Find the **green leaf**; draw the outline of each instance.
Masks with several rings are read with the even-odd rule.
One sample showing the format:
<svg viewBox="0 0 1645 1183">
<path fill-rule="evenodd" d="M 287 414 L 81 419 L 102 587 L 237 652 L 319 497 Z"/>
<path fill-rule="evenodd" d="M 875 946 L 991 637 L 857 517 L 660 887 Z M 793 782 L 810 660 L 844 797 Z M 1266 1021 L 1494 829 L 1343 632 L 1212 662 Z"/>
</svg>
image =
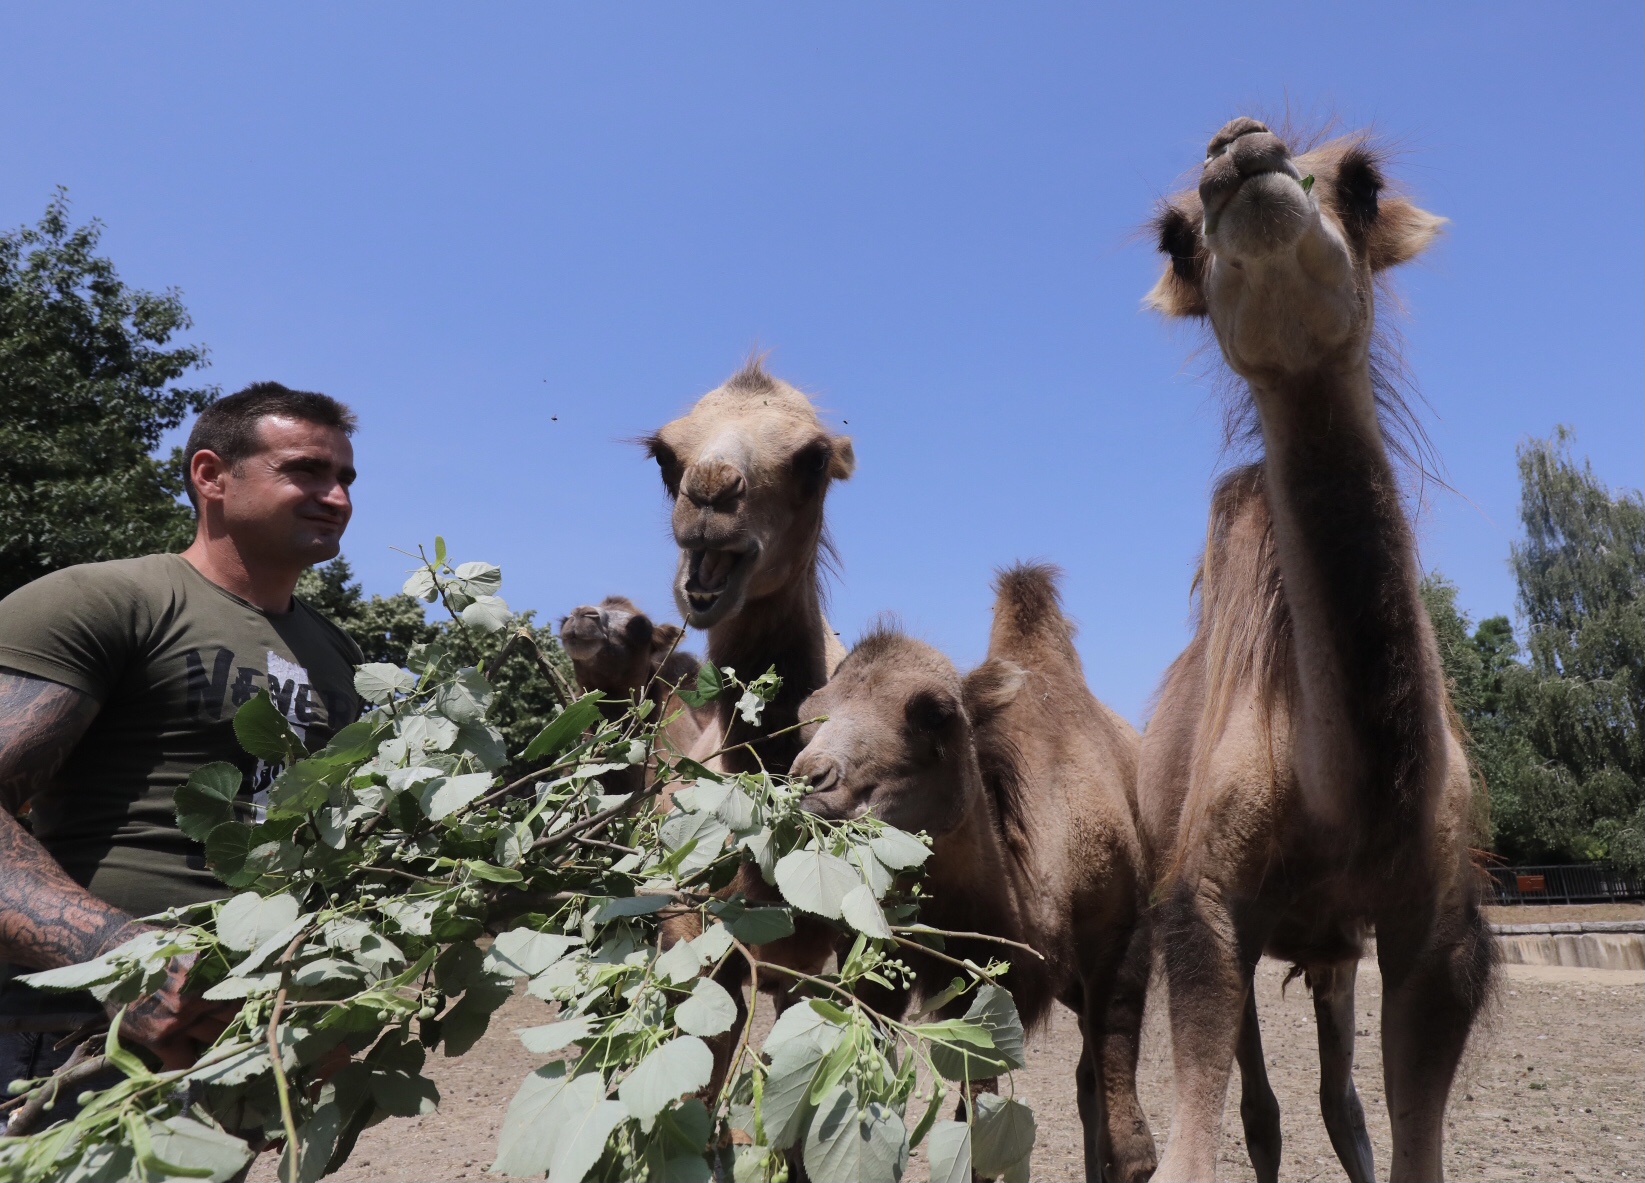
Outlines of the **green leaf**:
<svg viewBox="0 0 1645 1183">
<path fill-rule="evenodd" d="M 597 1071 L 567 1080 L 563 1061 L 545 1065 L 526 1078 L 510 1104 L 499 1136 L 498 1157 L 490 1170 L 499 1174 L 538 1176 L 547 1174 L 551 1183 L 578 1183 L 597 1160 L 611 1131 L 630 1115 L 622 1102 L 606 1100 L 604 1081 Z"/>
<path fill-rule="evenodd" d="M 502 598 L 491 595 L 483 595 L 478 597 L 461 611 L 460 615 L 465 624 L 488 633 L 495 633 L 507 627 L 513 618 L 507 604 Z"/>
<path fill-rule="evenodd" d="M 286 720 L 273 705 L 266 692 L 261 690 L 239 707 L 233 718 L 233 727 L 240 746 L 252 755 L 274 765 L 298 758 L 305 754 L 305 750 Z"/>
<path fill-rule="evenodd" d="M 605 697 L 601 691 L 591 691 L 569 705 L 546 726 L 528 745 L 520 757 L 520 761 L 534 761 L 557 755 L 569 747 L 585 729 L 599 717 L 599 702 Z"/>
<path fill-rule="evenodd" d="M 167 1164 L 176 1174 L 208 1179 L 215 1183 L 221 1183 L 234 1177 L 254 1156 L 244 1141 L 186 1116 L 177 1115 L 150 1126 L 148 1130 L 153 1159 Z"/>
<path fill-rule="evenodd" d="M 402 594 L 431 603 L 436 597 L 438 585 L 432 572 L 426 567 L 420 567 L 412 572 L 402 585 Z"/>
<path fill-rule="evenodd" d="M 842 1025 L 847 1025 L 852 1021 L 849 1013 L 828 1000 L 820 998 L 811 998 L 806 1001 L 815 1012 L 834 1023 Z"/>
<path fill-rule="evenodd" d="M 977 1173 L 990 1177 L 1004 1174 L 1025 1163 L 1033 1148 L 1036 1132 L 1036 1124 L 1032 1111 L 1020 1101 L 990 1093 L 981 1093 L 975 1098 L 976 1115 L 972 1131 L 973 1167 Z"/>
<path fill-rule="evenodd" d="M 460 725 L 481 723 L 494 696 L 494 690 L 481 673 L 474 667 L 462 667 L 452 679 L 437 686 L 434 698 L 436 708 L 443 717 Z"/>
<path fill-rule="evenodd" d="M 300 760 L 284 768 L 270 788 L 268 798 L 268 817 L 302 817 L 322 806 L 328 800 L 332 780 L 339 777 L 342 770 L 311 760 Z"/>
<path fill-rule="evenodd" d="M 179 829 L 194 841 L 205 843 L 214 827 L 234 819 L 234 803 L 242 788 L 243 774 L 234 764 L 219 761 L 207 764 L 195 770 L 186 783 L 174 792 L 174 801 Z"/>
<path fill-rule="evenodd" d="M 680 1029 L 691 1035 L 706 1037 L 719 1034 L 731 1028 L 736 1019 L 737 1009 L 735 999 L 712 978 L 698 978 L 693 988 L 691 997 L 678 1006 L 675 1013 L 675 1020 Z"/>
<path fill-rule="evenodd" d="M 812 1108 L 806 1102 L 807 1091 L 824 1054 L 813 1042 L 805 1039 L 790 1039 L 773 1050 L 764 1093 L 761 1120 L 771 1146 L 779 1150 L 794 1145 Z M 769 1038 L 766 1047 L 772 1048 Z"/>
<path fill-rule="evenodd" d="M 422 787 L 418 795 L 421 807 L 430 820 L 438 821 L 450 815 L 486 793 L 495 783 L 495 778 L 488 773 L 471 773 L 454 776 L 437 778 Z"/>
<path fill-rule="evenodd" d="M 498 934 L 486 956 L 485 963 L 487 969 L 518 976 L 534 977 L 556 962 L 571 948 L 583 944 L 581 937 L 539 932 L 525 928 L 515 928 Z"/>
<path fill-rule="evenodd" d="M 619 1086 L 618 1095 L 629 1113 L 640 1121 L 642 1130 L 649 1131 L 656 1114 L 685 1094 L 692 1093 L 707 1084 L 713 1072 L 713 1056 L 707 1045 L 698 1037 L 687 1035 L 667 1041 L 648 1054 Z"/>
<path fill-rule="evenodd" d="M 356 691 L 363 700 L 375 704 L 386 704 L 399 695 L 409 693 L 416 687 L 416 679 L 411 673 L 391 663 L 369 663 L 359 666 L 355 674 L 354 683 Z"/>
<path fill-rule="evenodd" d="M 964 993 L 969 986 L 968 982 L 963 978 L 956 976 L 951 980 L 950 984 L 937 994 L 924 1001 L 920 1009 L 914 1017 L 921 1017 L 938 1011 L 954 999 Z"/>
<path fill-rule="evenodd" d="M 815 1106 L 844 1076 L 856 1059 L 858 1049 L 855 1038 L 842 1038 L 825 1055 L 807 1091 L 806 1099 L 808 1104 Z"/>
<path fill-rule="evenodd" d="M 468 859 L 463 864 L 472 876 L 487 881 L 501 883 L 514 883 L 522 881 L 524 877 L 519 870 L 506 867 L 499 867 L 480 860 Z"/>
<path fill-rule="evenodd" d="M 1010 993 L 1001 987 L 985 982 L 978 990 L 977 995 L 964 1018 L 988 1031 L 994 1047 L 1004 1058 L 1010 1070 L 1022 1069 L 1025 1065 L 1025 1034 L 1019 1014 Z"/>
<path fill-rule="evenodd" d="M 847 893 L 841 903 L 843 919 L 859 932 L 873 939 L 890 940 L 892 933 L 871 887 L 867 884 L 860 884 Z"/>
<path fill-rule="evenodd" d="M 502 581 L 500 569 L 496 565 L 485 562 L 466 562 L 455 567 L 454 578 L 466 594 L 473 597 L 493 595 L 500 589 Z"/>
<path fill-rule="evenodd" d="M 1300 183 L 1303 190 L 1306 193 L 1310 192 L 1315 180 L 1314 174 L 1308 174 L 1302 178 Z"/>
<path fill-rule="evenodd" d="M 343 1122 L 343 1114 L 336 1102 L 320 1105 L 313 1115 L 297 1127 L 298 1145 L 297 1177 L 301 1183 L 316 1183 L 323 1175 L 331 1157 Z M 281 1154 L 275 1177 L 283 1181 L 290 1178 L 288 1158 L 291 1152 L 288 1146 Z"/>
<path fill-rule="evenodd" d="M 818 1180 L 851 1180 L 860 1183 L 897 1183 L 903 1173 L 908 1153 L 907 1131 L 899 1114 L 886 1105 L 872 1101 L 859 1110 L 852 1089 L 840 1085 L 823 1098 L 811 1123 L 804 1149 L 804 1164 L 811 1177 Z"/>
<path fill-rule="evenodd" d="M 235 822 L 225 822 L 211 829 L 205 843 L 205 857 L 220 879 L 230 887 L 242 886 L 256 878 L 256 873 L 245 876 L 245 868 L 252 845 L 253 827 Z"/>
<path fill-rule="evenodd" d="M 691 941 L 678 941 L 656 958 L 652 968 L 657 977 L 672 984 L 679 985 L 689 981 L 698 975 L 702 963 Z"/>
<path fill-rule="evenodd" d="M 247 892 L 235 896 L 224 904 L 218 914 L 216 928 L 219 940 L 228 948 L 240 952 L 249 952 L 291 925 L 298 917 L 300 910 L 299 902 L 290 895 L 280 894 L 264 898 L 253 892 Z"/>
<path fill-rule="evenodd" d="M 844 898 L 862 883 L 861 877 L 849 863 L 822 850 L 809 849 L 789 852 L 778 861 L 775 872 L 778 887 L 785 899 L 794 906 L 829 919 L 841 919 Z"/>
<path fill-rule="evenodd" d="M 869 848 L 880 862 L 892 870 L 904 870 L 922 865 L 930 856 L 931 850 L 915 836 L 886 825 L 869 842 Z"/>
<path fill-rule="evenodd" d="M 677 693 L 682 700 L 692 707 L 700 707 L 717 698 L 724 690 L 725 682 L 719 669 L 710 661 L 706 661 L 700 666 L 694 688 L 681 687 Z"/>
<path fill-rule="evenodd" d="M 932 1095 L 925 1114 L 910 1134 L 910 1146 L 917 1146 L 932 1128 L 940 1113 L 946 1094 L 938 1081 L 932 1080 Z M 967 1145 L 967 1162 L 969 1159 L 969 1146 Z"/>
<path fill-rule="evenodd" d="M 972 1183 L 971 1127 L 968 1123 L 950 1120 L 937 1123 L 932 1129 L 927 1153 L 931 1183 Z"/>
<path fill-rule="evenodd" d="M 668 906 L 673 902 L 672 896 L 659 894 L 645 894 L 632 896 L 607 898 L 600 902 L 590 917 L 592 923 L 602 923 L 615 919 L 651 914 Z"/>
<path fill-rule="evenodd" d="M 560 1050 L 574 1043 L 588 1040 L 600 1021 L 599 1016 L 582 1016 L 539 1026 L 516 1030 L 515 1034 L 530 1053 L 547 1055 Z"/>
<path fill-rule="evenodd" d="M 740 900 L 732 901 L 717 901 L 709 905 L 711 911 L 722 921 L 733 937 L 747 945 L 765 944 L 790 935 L 794 932 L 793 917 L 785 907 L 746 907 Z"/>
</svg>

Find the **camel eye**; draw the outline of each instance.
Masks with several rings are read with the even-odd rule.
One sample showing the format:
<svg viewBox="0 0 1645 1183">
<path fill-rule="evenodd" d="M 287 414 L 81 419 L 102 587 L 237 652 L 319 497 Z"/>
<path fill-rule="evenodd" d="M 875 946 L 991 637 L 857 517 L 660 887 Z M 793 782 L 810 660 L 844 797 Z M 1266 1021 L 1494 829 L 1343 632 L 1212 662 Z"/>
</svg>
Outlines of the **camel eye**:
<svg viewBox="0 0 1645 1183">
<path fill-rule="evenodd" d="M 652 436 L 646 442 L 647 452 L 658 464 L 661 477 L 666 489 L 671 497 L 678 497 L 683 470 L 675 452 L 658 437 Z"/>
<path fill-rule="evenodd" d="M 911 730 L 929 737 L 940 737 L 952 724 L 958 716 L 958 707 L 952 700 L 944 696 L 928 692 L 922 692 L 914 695 L 905 706 L 905 715 Z"/>
<path fill-rule="evenodd" d="M 832 458 L 832 446 L 826 438 L 817 438 L 795 452 L 791 460 L 792 469 L 802 488 L 808 493 L 815 492 L 825 481 Z"/>
</svg>

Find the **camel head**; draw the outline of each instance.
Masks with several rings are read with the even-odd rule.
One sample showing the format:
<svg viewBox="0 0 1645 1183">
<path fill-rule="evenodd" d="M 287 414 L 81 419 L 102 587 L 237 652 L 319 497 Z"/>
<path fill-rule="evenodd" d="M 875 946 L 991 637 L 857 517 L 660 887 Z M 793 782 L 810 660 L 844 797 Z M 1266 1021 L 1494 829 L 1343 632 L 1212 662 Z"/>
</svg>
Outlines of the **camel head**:
<svg viewBox="0 0 1645 1183">
<path fill-rule="evenodd" d="M 1338 364 L 1361 367 L 1366 361 L 1372 336 L 1374 275 L 1413 258 L 1433 240 L 1445 220 L 1422 210 L 1403 197 L 1387 193 L 1379 155 L 1365 136 L 1345 136 L 1294 157 L 1285 143 L 1256 120 L 1241 117 L 1227 124 L 1210 142 L 1197 189 L 1167 199 L 1155 221 L 1159 249 L 1170 261 L 1144 303 L 1170 316 L 1208 318 L 1229 366 L 1250 382 L 1270 386 Z"/>
<path fill-rule="evenodd" d="M 560 621 L 560 642 L 572 661 L 579 685 L 586 690 L 602 690 L 609 695 L 626 696 L 630 691 L 644 687 L 653 673 L 677 642 L 683 630 L 672 624 L 654 624 L 638 607 L 625 597 L 609 596 L 597 606 L 579 606 Z"/>
<path fill-rule="evenodd" d="M 813 577 L 824 530 L 823 505 L 831 481 L 850 477 L 856 463 L 850 438 L 826 431 L 808 398 L 798 390 L 768 375 L 756 360 L 746 366 L 723 385 L 703 396 L 688 414 L 665 425 L 645 441 L 673 501 L 672 527 L 680 554 L 674 593 L 687 624 L 705 630 L 736 615 L 745 605 Z"/>
<path fill-rule="evenodd" d="M 827 818 L 844 819 L 868 813 L 907 831 L 925 830 L 935 837 L 952 832 L 982 801 L 983 787 L 977 752 L 977 729 L 1014 698 L 1023 676 L 1017 666 L 991 660 L 963 679 L 947 658 L 930 646 L 892 630 L 878 630 L 859 642 L 826 685 L 813 693 L 799 709 L 802 720 L 826 716 L 825 721 L 806 725 L 806 744 L 790 771 L 811 783 L 804 808 Z"/>
</svg>

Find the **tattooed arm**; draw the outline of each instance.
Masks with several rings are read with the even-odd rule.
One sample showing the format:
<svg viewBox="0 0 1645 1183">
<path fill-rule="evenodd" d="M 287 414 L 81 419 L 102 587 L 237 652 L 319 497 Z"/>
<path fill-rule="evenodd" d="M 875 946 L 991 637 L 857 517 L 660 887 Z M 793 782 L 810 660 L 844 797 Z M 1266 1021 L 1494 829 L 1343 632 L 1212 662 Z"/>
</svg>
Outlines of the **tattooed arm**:
<svg viewBox="0 0 1645 1183">
<path fill-rule="evenodd" d="M 74 881 L 13 815 L 51 783 L 97 713 L 98 703 L 77 689 L 0 668 L 0 961 L 40 970 L 87 961 L 145 931 L 149 927 L 90 893 Z M 209 1042 L 222 1027 L 209 1017 L 215 1009 L 181 994 L 188 964 L 176 958 L 162 988 L 129 1008 L 121 1032 L 153 1049 L 168 1069 L 191 1064 L 198 1042 Z"/>
</svg>

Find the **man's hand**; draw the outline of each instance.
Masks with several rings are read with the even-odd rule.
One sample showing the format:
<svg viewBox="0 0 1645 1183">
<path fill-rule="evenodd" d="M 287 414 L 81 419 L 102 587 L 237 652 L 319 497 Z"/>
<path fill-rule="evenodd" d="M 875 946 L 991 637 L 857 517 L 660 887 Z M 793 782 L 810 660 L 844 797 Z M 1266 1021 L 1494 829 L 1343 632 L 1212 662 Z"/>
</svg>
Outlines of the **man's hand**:
<svg viewBox="0 0 1645 1183">
<path fill-rule="evenodd" d="M 237 1004 L 209 1001 L 184 991 L 187 975 L 197 954 L 184 954 L 171 959 L 164 983 L 154 992 L 138 999 L 126 1007 L 119 1034 L 123 1040 L 140 1044 L 155 1054 L 163 1070 L 172 1071 L 190 1067 L 204 1049 L 212 1044 L 239 1011 Z M 133 924 L 119 934 L 120 944 L 149 929 L 149 925 Z M 119 1005 L 105 1004 L 111 1018 L 120 1010 Z"/>
</svg>

